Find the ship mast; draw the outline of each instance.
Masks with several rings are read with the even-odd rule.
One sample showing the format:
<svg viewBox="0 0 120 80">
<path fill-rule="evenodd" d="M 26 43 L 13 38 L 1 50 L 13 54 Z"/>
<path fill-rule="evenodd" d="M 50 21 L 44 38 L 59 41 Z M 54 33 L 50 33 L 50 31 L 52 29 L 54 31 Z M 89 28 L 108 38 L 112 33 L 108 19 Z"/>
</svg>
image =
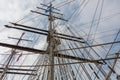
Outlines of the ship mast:
<svg viewBox="0 0 120 80">
<path fill-rule="evenodd" d="M 0 80 L 2 80 L 4 77 L 9 67 L 10 62 L 12 61 L 13 57 L 16 53 L 16 49 L 12 49 L 12 51 L 7 61 L 7 63 L 4 69 L 3 70 L 3 71 L 0 76 Z M 16 45 L 18 46 L 22 38 L 25 33 L 22 33 L 22 34 L 18 41 Z"/>
<path fill-rule="evenodd" d="M 52 23 L 53 24 L 52 10 L 52 4 L 50 2 L 50 7 L 49 16 L 50 14 L 49 19 L 50 23 L 49 24 L 49 31 L 48 38 L 48 42 L 49 46 L 48 44 L 49 50 L 49 55 L 50 63 L 49 61 L 50 65 L 53 65 L 51 66 L 50 66 L 49 79 L 50 80 L 54 80 L 54 58 L 53 54 L 54 56 L 53 49 L 53 33 L 54 31 Z"/>
<path fill-rule="evenodd" d="M 38 13 L 46 16 L 48 16 L 49 22 L 49 28 L 47 37 L 48 47 L 47 52 L 48 50 L 49 58 L 49 65 L 52 65 L 50 66 L 49 66 L 49 70 L 48 77 L 49 75 L 49 80 L 54 80 L 54 61 L 55 49 L 56 51 L 58 44 L 59 46 L 59 40 L 56 39 L 54 35 L 56 32 L 54 28 L 54 22 L 55 18 L 58 19 L 62 20 L 67 21 L 67 20 L 53 16 L 53 13 L 62 15 L 64 15 L 58 12 L 53 11 L 53 9 L 58 10 L 56 11 L 61 11 L 59 10 L 58 9 L 53 7 L 51 1 L 49 6 L 42 4 L 41 5 L 48 7 L 49 11 L 48 9 L 49 13 L 49 15 L 44 15 L 46 14 Z M 46 10 L 44 8 L 36 7 L 39 9 Z M 33 12 L 37 13 L 38 12 L 32 11 Z"/>
</svg>

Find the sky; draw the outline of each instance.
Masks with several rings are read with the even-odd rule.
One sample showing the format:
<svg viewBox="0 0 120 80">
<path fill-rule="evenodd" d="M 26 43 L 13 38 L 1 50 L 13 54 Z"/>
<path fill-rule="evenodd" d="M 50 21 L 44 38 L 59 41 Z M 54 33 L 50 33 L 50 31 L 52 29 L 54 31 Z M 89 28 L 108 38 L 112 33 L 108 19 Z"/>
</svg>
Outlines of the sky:
<svg viewBox="0 0 120 80">
<path fill-rule="evenodd" d="M 94 40 L 98 42 L 96 43 L 90 43 L 92 44 L 103 43 L 107 42 L 111 42 L 115 40 L 116 35 L 120 29 L 120 21 L 119 23 L 120 15 L 120 0 L 99 0 L 99 3 L 98 8 L 96 13 L 95 15 L 95 11 L 97 4 L 98 0 L 58 0 L 54 0 L 53 5 L 62 11 L 59 11 L 64 14 L 63 16 L 64 18 L 70 20 L 67 22 L 63 22 L 58 20 L 56 23 L 58 22 L 59 26 L 59 27 L 56 28 L 59 30 L 61 30 L 62 33 L 71 34 L 65 30 L 67 29 L 66 25 L 67 26 L 74 30 L 76 35 L 78 33 L 86 40 L 88 40 L 88 42 L 92 42 L 91 39 L 96 39 Z M 0 0 L 0 42 L 3 42 L 12 44 L 16 44 L 16 41 L 8 39 L 8 37 L 20 37 L 20 36 L 23 31 L 16 30 L 12 29 L 5 28 L 4 25 L 9 24 L 9 22 L 16 22 L 31 26 L 32 26 L 44 29 L 49 29 L 47 28 L 48 26 L 48 18 L 34 13 L 31 13 L 30 10 L 34 10 L 39 11 L 45 13 L 45 12 L 36 8 L 38 6 L 43 7 L 40 3 L 48 4 L 50 1 L 50 0 L 9 0 Z M 29 33 L 25 33 L 27 34 L 23 37 L 34 41 L 30 43 L 29 41 L 28 43 L 22 42 L 28 47 L 33 47 L 39 49 L 44 49 L 43 45 L 45 45 L 45 42 L 44 42 L 46 38 L 42 36 L 35 34 Z M 118 48 L 120 48 L 119 44 L 112 46 L 114 47 L 113 50 L 112 49 L 110 53 L 113 54 L 113 53 L 118 51 Z M 0 46 L 1 51 L 0 52 L 2 53 L 7 50 L 9 50 Z M 101 5 L 102 7 L 102 1 L 104 1 L 103 3 L 103 7 L 100 15 Z M 87 37 L 89 33 L 92 34 L 94 34 L 88 37 Z M 117 40 L 120 40 L 120 36 L 119 34 Z M 106 46 L 108 50 L 110 47 L 110 46 Z M 2 61 L 2 59 L 5 57 L 0 56 Z M 24 18 L 26 18 L 24 20 L 20 20 Z M 92 25 L 92 27 L 90 32 L 90 28 Z M 102 54 L 100 55 L 104 55 L 106 54 Z M 29 60 L 31 60 L 32 56 Z M 55 16 L 60 16 L 58 15 L 57 15 Z M 100 20 L 99 19 L 100 16 Z M 93 20 L 93 24 L 92 22 Z"/>
</svg>

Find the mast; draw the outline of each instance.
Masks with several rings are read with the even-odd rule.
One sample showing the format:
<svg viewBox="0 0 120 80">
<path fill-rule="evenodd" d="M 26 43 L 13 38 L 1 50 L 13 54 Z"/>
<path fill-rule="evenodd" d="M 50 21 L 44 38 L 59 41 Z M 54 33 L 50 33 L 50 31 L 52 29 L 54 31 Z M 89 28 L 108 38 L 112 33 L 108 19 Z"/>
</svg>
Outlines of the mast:
<svg viewBox="0 0 120 80">
<path fill-rule="evenodd" d="M 3 70 L 3 71 L 0 76 L 0 80 L 2 80 L 4 77 L 9 67 L 9 65 L 12 60 L 12 59 L 16 52 L 16 49 L 12 49 L 12 51 L 8 59 L 8 61 L 4 69 Z M 22 38 L 25 33 L 22 33 L 22 34 L 18 41 L 16 45 L 18 46 Z"/>
<path fill-rule="evenodd" d="M 49 79 L 50 80 L 54 80 L 54 58 L 53 54 L 54 56 L 53 49 L 53 32 L 54 28 L 53 30 L 53 24 L 52 26 L 53 22 L 52 11 L 52 4 L 50 2 L 50 7 L 49 16 L 50 14 L 49 19 L 50 23 L 49 24 L 49 35 L 48 36 L 49 40 L 48 38 L 49 50 L 49 57 L 50 61 L 49 64 L 53 66 L 50 66 Z"/>
</svg>

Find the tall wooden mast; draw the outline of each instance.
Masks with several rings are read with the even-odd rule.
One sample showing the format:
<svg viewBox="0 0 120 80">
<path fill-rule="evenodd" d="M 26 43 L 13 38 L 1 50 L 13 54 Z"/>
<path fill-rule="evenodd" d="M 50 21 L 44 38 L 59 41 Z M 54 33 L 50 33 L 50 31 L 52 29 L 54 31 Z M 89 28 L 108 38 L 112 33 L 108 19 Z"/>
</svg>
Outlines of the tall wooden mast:
<svg viewBox="0 0 120 80">
<path fill-rule="evenodd" d="M 50 14 L 49 19 L 50 23 L 49 24 L 49 31 L 48 38 L 48 42 L 49 46 L 48 44 L 49 50 L 49 55 L 50 63 L 49 61 L 50 65 L 53 65 L 51 66 L 50 66 L 49 79 L 50 80 L 54 80 L 54 59 L 53 46 L 53 31 L 54 31 L 53 27 L 53 23 L 52 10 L 52 4 L 50 2 L 50 7 L 49 16 Z"/>
</svg>

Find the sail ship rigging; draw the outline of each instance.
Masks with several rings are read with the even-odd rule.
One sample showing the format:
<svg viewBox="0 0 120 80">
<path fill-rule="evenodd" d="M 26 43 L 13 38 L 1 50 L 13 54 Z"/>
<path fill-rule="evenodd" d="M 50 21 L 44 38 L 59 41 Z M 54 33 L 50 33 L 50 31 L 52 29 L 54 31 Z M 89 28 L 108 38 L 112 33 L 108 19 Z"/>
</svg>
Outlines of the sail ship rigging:
<svg viewBox="0 0 120 80">
<path fill-rule="evenodd" d="M 119 21 L 119 12 L 114 13 L 115 11 L 104 17 L 104 15 L 109 14 L 105 12 L 110 9 L 105 4 L 113 4 L 111 3 L 105 3 L 108 1 L 102 0 L 94 0 L 94 2 L 87 0 L 60 0 L 62 1 L 54 0 L 49 2 L 45 0 L 40 2 L 43 2 L 37 6 L 35 10 L 31 10 L 32 16 L 28 16 L 19 20 L 16 22 L 10 22 L 9 25 L 3 25 L 8 29 L 12 30 L 17 31 L 17 33 L 15 37 L 7 36 L 10 42 L 0 42 L 1 49 L 3 51 L 0 57 L 2 57 L 0 65 L 0 80 L 120 80 L 119 68 L 120 66 L 120 55 L 119 57 L 120 51 L 120 29 L 118 19 Z M 5 47 L 5 51 L 1 48 Z M 113 6 L 112 10 L 115 7 Z"/>
</svg>

